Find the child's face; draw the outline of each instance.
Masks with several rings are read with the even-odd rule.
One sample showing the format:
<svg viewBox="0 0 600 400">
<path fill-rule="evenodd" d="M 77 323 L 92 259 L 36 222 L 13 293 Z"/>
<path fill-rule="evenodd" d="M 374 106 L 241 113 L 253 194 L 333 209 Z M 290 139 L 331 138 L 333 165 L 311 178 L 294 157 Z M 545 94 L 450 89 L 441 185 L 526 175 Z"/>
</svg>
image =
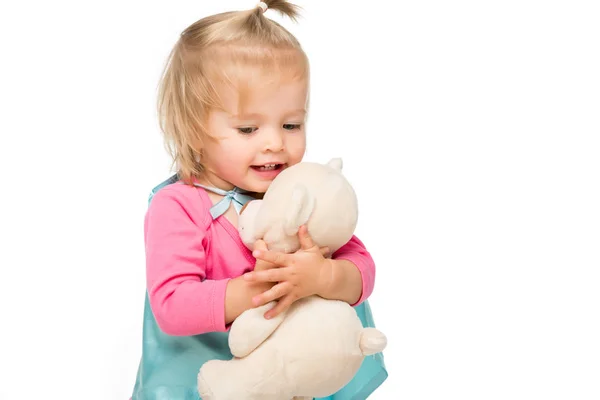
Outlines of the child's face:
<svg viewBox="0 0 600 400">
<path fill-rule="evenodd" d="M 250 92 L 248 97 L 244 99 L 243 115 L 238 115 L 239 94 L 233 90 L 223 90 L 219 93 L 226 111 L 214 110 L 209 112 L 207 125 L 210 135 L 218 139 L 205 144 L 202 159 L 209 183 L 228 190 L 236 186 L 253 192 L 264 193 L 274 178 L 284 169 L 301 161 L 305 152 L 306 143 L 305 128 L 306 111 L 308 91 L 307 82 L 303 80 L 281 81 L 266 84 Z"/>
</svg>

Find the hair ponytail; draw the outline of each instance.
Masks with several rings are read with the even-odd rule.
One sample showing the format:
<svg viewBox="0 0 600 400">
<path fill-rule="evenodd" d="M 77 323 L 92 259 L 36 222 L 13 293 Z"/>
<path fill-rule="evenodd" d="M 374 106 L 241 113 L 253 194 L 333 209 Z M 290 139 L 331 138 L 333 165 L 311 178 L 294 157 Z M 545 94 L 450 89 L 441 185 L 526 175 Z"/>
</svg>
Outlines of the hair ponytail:
<svg viewBox="0 0 600 400">
<path fill-rule="evenodd" d="M 275 10 L 279 12 L 283 16 L 287 17 L 296 22 L 300 14 L 300 7 L 285 0 L 264 0 L 263 3 L 267 5 L 267 9 Z M 261 17 L 264 13 L 261 8 L 257 6 L 253 13 Z"/>
</svg>

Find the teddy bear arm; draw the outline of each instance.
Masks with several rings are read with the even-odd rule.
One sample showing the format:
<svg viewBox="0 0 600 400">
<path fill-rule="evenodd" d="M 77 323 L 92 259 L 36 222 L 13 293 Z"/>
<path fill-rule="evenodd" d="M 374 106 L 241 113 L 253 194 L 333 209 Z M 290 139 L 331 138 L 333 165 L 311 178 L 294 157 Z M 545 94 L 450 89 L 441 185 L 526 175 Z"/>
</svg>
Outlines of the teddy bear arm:
<svg viewBox="0 0 600 400">
<path fill-rule="evenodd" d="M 249 354 L 261 344 L 274 332 L 284 319 L 286 313 L 282 312 L 274 318 L 268 319 L 264 318 L 265 313 L 276 305 L 276 302 L 271 302 L 261 306 L 247 310 L 238 317 L 232 324 L 229 334 L 229 345 L 232 355 L 239 358 L 243 358 Z"/>
</svg>

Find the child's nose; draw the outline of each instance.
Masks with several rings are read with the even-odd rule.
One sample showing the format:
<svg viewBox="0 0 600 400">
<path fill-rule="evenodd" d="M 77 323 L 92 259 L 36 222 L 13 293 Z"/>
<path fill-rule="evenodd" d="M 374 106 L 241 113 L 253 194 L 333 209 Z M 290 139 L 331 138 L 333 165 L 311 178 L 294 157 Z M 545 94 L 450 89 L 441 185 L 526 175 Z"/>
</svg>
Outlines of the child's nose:
<svg viewBox="0 0 600 400">
<path fill-rule="evenodd" d="M 284 150 L 284 137 L 283 132 L 277 129 L 269 129 L 265 132 L 264 147 L 264 151 L 278 152 Z"/>
</svg>

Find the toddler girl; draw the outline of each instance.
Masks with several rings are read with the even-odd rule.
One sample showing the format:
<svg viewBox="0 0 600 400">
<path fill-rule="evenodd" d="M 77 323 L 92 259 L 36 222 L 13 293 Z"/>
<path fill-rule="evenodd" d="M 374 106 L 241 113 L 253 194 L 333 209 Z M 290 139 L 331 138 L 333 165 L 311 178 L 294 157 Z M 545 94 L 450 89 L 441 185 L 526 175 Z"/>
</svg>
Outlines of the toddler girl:
<svg viewBox="0 0 600 400">
<path fill-rule="evenodd" d="M 325 298 L 342 300 L 354 305 L 361 304 L 373 291 L 375 267 L 370 254 L 356 237 L 329 258 L 323 255 L 326 250 L 314 246 L 305 228 L 300 231 L 302 248 L 290 256 L 287 265 L 270 264 L 278 257 L 259 242 L 254 254 L 243 245 L 237 230 L 238 212 L 247 201 L 261 196 L 280 172 L 302 160 L 306 145 L 305 123 L 309 96 L 309 65 L 307 57 L 295 37 L 280 25 L 264 16 L 266 9 L 274 9 L 294 19 L 298 9 L 287 1 L 273 0 L 259 3 L 254 9 L 209 16 L 194 23 L 184 31 L 173 49 L 161 82 L 159 105 L 161 127 L 177 168 L 177 174 L 154 188 L 145 221 L 147 288 L 143 334 L 143 351 L 132 400 L 158 399 L 171 400 L 198 399 L 196 378 L 201 365 L 210 358 L 231 359 L 226 336 L 229 326 L 245 310 L 278 299 L 278 305 L 264 316 L 269 318 L 283 311 L 298 299 L 315 294 Z M 277 267 L 277 280 L 268 272 Z"/>
</svg>

